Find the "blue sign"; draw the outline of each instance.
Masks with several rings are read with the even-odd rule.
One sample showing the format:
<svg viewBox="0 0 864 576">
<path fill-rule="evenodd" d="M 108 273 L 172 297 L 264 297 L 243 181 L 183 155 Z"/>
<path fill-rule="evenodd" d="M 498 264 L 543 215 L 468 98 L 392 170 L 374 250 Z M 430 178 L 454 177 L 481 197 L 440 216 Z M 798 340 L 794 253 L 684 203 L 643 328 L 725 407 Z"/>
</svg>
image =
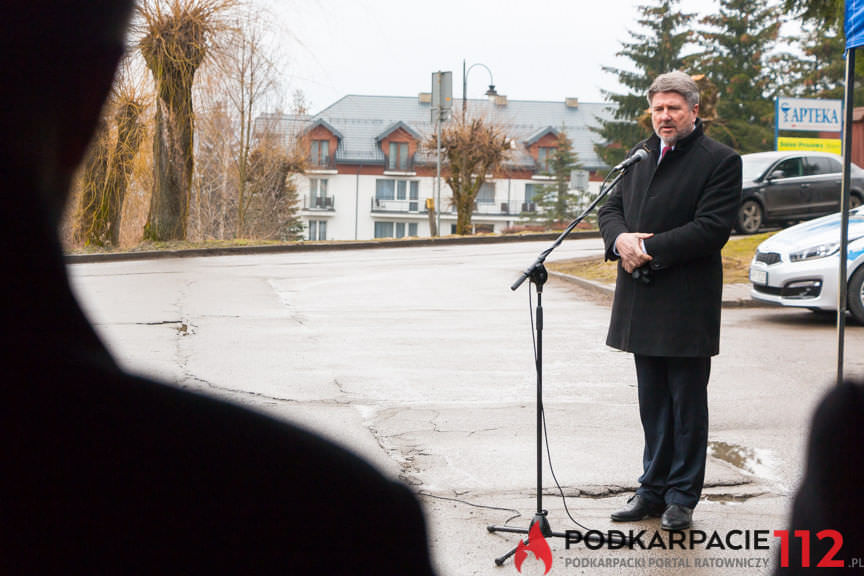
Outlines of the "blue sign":
<svg viewBox="0 0 864 576">
<path fill-rule="evenodd" d="M 846 0 L 845 7 L 845 32 L 847 40 L 846 45 L 846 49 L 855 48 L 864 45 L 864 0 Z"/>
<path fill-rule="evenodd" d="M 778 97 L 777 103 L 776 128 L 780 130 L 812 131 L 821 132 L 840 132 L 842 128 L 842 100 L 826 100 Z"/>
</svg>

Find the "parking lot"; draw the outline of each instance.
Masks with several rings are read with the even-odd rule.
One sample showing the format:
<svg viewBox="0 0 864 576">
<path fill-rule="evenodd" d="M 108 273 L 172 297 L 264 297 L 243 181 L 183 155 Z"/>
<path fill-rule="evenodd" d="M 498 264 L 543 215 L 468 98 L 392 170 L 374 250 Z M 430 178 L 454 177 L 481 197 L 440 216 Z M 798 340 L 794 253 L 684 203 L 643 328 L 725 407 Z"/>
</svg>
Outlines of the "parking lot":
<svg viewBox="0 0 864 576">
<path fill-rule="evenodd" d="M 526 528 L 536 507 L 535 432 L 535 378 L 528 283 L 514 293 L 508 286 L 548 243 L 524 243 L 306 252 L 76 264 L 70 266 L 73 283 L 91 319 L 124 366 L 308 425 L 363 454 L 384 470 L 413 484 L 426 506 L 435 558 L 442 574 L 517 574 L 511 562 L 496 568 L 492 560 L 516 544 L 519 536 L 487 533 L 486 524 L 509 523 Z M 772 308 L 725 308 L 720 354 L 712 364 L 710 450 L 704 500 L 695 512 L 694 530 L 776 530 L 784 527 L 791 495 L 800 477 L 808 416 L 835 374 L 836 336 L 833 318 L 803 310 Z M 585 526 L 602 530 L 615 529 L 607 517 L 637 485 L 642 449 L 631 357 L 604 346 L 609 309 L 597 296 L 555 277 L 544 290 L 544 403 L 552 463 L 573 517 Z M 768 574 L 773 564 L 773 551 L 752 551 L 745 556 L 760 560 L 745 570 L 720 566 L 715 558 L 742 558 L 743 552 L 592 551 L 551 540 L 556 574 Z M 578 529 L 568 517 L 548 467 L 544 466 L 544 504 L 554 530 Z M 864 375 L 864 329 L 852 323 L 847 330 L 847 374 Z M 601 254 L 600 239 L 566 241 L 550 259 Z M 634 558 L 629 567 L 599 568 L 575 560 L 598 558 Z M 648 557 L 690 562 L 656 572 L 635 564 Z M 645 521 L 634 528 L 655 530 L 657 522 Z"/>
</svg>

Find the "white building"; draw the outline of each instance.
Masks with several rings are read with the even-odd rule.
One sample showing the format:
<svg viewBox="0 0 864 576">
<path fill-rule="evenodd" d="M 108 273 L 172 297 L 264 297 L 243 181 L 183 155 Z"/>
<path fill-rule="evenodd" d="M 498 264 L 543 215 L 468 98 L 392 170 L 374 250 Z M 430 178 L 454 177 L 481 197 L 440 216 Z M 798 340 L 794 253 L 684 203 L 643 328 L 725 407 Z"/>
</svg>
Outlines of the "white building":
<svg viewBox="0 0 864 576">
<path fill-rule="evenodd" d="M 422 142 L 434 133 L 430 94 L 422 93 L 417 98 L 348 95 L 314 116 L 265 115 L 257 119 L 290 139 L 302 135 L 309 148 L 309 169 L 296 180 L 302 201 L 300 214 L 309 240 L 365 240 L 375 238 L 430 237 L 430 218 L 440 222 L 440 235 L 451 234 L 456 221 L 455 209 L 451 207 L 449 187 L 441 177 L 440 214 L 428 210 L 427 199 L 436 199 L 436 155 L 423 150 Z M 595 173 L 608 168 L 593 150 L 600 137 L 591 129 L 600 125 L 598 117 L 611 118 L 609 104 L 581 103 L 572 98 L 560 102 L 510 101 L 500 95 L 487 100 L 468 100 L 469 113 L 479 115 L 504 128 L 514 143 L 513 153 L 500 172 L 493 175 L 479 192 L 472 220 L 475 232 L 501 232 L 525 223 L 534 208 L 532 198 L 538 186 L 549 183 L 545 163 L 555 145 L 562 126 L 573 143 L 573 150 L 595 190 L 600 186 Z"/>
</svg>

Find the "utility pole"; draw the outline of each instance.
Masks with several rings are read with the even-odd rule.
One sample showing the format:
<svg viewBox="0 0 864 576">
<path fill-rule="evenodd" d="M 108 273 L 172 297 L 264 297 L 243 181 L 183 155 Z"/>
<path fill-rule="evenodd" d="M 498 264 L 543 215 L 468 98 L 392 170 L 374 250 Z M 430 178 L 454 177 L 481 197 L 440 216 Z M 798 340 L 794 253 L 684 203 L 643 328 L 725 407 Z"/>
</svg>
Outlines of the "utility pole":
<svg viewBox="0 0 864 576">
<path fill-rule="evenodd" d="M 432 103 L 431 118 L 436 126 L 436 167 L 435 204 L 433 208 L 436 214 L 434 229 L 430 231 L 434 237 L 440 235 L 441 177 L 441 152 L 440 145 L 441 123 L 448 119 L 452 108 L 452 73 L 439 71 L 432 74 Z"/>
</svg>

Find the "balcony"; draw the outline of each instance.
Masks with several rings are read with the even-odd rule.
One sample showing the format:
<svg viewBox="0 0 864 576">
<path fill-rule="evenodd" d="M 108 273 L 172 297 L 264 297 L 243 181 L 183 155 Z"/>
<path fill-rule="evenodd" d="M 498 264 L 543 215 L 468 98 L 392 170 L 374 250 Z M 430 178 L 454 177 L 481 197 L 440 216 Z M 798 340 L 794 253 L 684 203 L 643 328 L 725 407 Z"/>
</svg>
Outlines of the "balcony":
<svg viewBox="0 0 864 576">
<path fill-rule="evenodd" d="M 304 196 L 302 209 L 310 211 L 323 211 L 330 212 L 335 211 L 335 200 L 333 196 L 316 196 L 312 197 L 308 196 Z"/>
<path fill-rule="evenodd" d="M 413 156 L 406 158 L 396 158 L 386 154 L 384 155 L 385 161 L 385 172 L 413 172 L 415 168 L 415 162 Z"/>
<path fill-rule="evenodd" d="M 505 216 L 518 217 L 526 213 L 532 213 L 536 211 L 536 204 L 516 201 L 489 203 L 485 202 L 475 203 L 473 214 L 481 216 Z M 374 213 L 383 213 L 424 214 L 428 213 L 425 197 L 418 200 L 396 200 L 372 199 L 370 209 Z M 441 214 L 456 214 L 456 209 L 451 202 L 451 198 L 447 197 L 442 198 Z"/>
<path fill-rule="evenodd" d="M 370 212 L 407 213 L 427 213 L 425 199 L 413 200 L 389 200 L 374 198 L 371 201 Z"/>
<path fill-rule="evenodd" d="M 474 214 L 484 215 L 509 216 L 507 215 L 518 216 L 523 213 L 536 211 L 533 203 L 527 203 L 515 201 L 509 202 L 481 202 L 475 203 L 475 207 Z"/>
<path fill-rule="evenodd" d="M 318 158 L 310 157 L 308 160 L 307 171 L 313 172 L 320 170 L 331 170 L 335 169 L 335 161 L 334 157 L 330 155 Z"/>
</svg>

